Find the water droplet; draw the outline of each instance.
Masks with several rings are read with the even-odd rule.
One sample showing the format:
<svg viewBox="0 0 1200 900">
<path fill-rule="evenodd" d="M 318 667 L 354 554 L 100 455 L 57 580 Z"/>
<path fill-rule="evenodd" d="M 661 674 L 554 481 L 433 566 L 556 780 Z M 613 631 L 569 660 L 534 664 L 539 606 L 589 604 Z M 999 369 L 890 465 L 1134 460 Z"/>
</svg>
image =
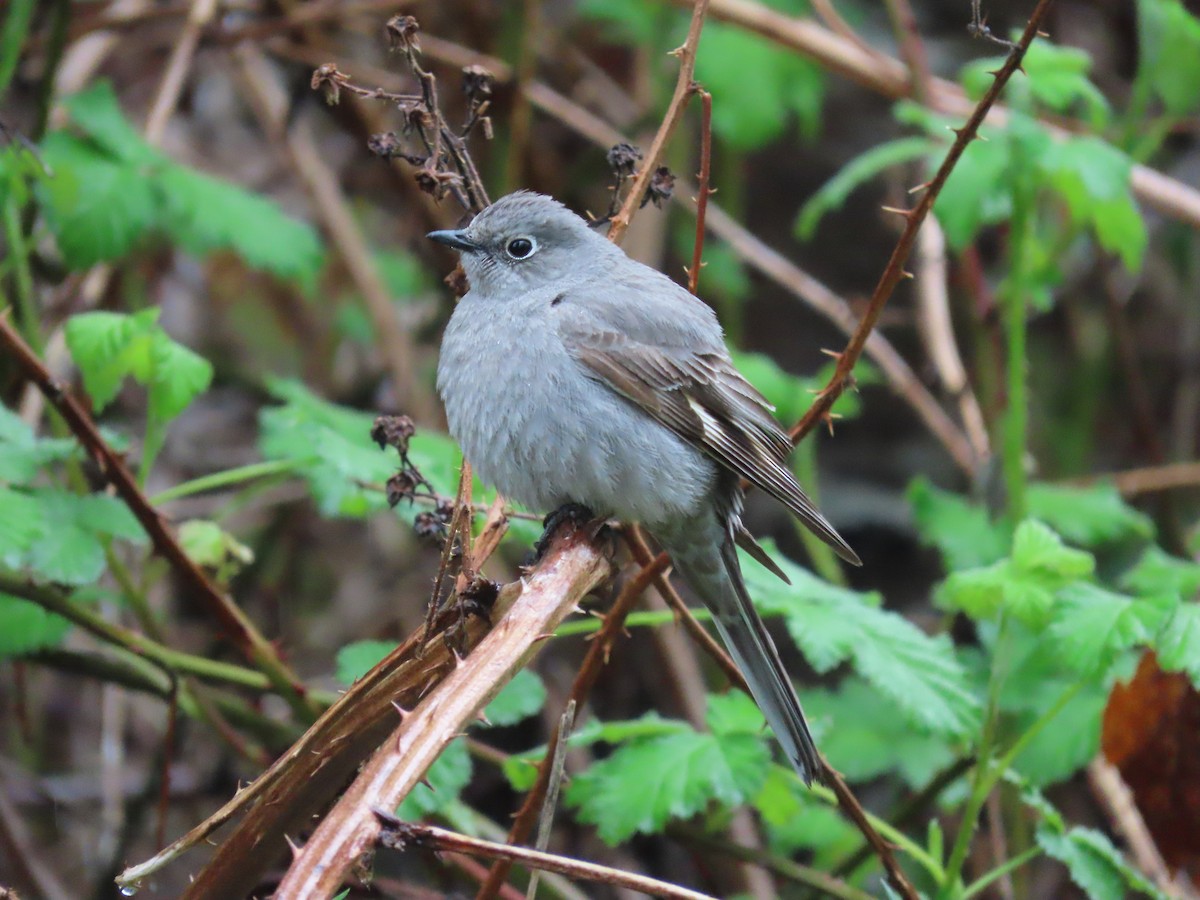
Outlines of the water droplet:
<svg viewBox="0 0 1200 900">
<path fill-rule="evenodd" d="M 138 891 L 139 886 L 135 884 L 133 885 L 125 885 L 120 888 L 120 894 L 125 897 L 133 897 Z"/>
</svg>

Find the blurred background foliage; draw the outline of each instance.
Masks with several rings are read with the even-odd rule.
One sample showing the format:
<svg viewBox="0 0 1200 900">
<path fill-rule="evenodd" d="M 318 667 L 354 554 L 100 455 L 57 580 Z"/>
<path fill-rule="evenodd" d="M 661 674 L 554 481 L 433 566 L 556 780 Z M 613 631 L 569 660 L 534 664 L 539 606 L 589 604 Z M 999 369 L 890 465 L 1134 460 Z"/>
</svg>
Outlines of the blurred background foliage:
<svg viewBox="0 0 1200 900">
<path fill-rule="evenodd" d="M 771 504 L 753 496 L 748 519 L 792 577 L 787 587 L 747 561 L 747 578 L 793 672 L 823 751 L 855 787 L 922 894 L 944 898 L 1186 895 L 1200 866 L 1200 606 L 1200 462 L 1200 316 L 1195 188 L 1200 165 L 1200 18 L 1177 0 L 1060 0 L 993 119 L 953 171 L 906 282 L 880 323 L 891 356 L 869 353 L 832 429 L 802 443 L 795 470 L 866 563 L 850 572 Z M 646 147 L 670 96 L 689 10 L 650 0 L 388 2 L 7 2 L 0 36 L 2 288 L 9 323 L 89 408 L 194 561 L 230 592 L 322 704 L 369 669 L 422 621 L 460 461 L 433 393 L 436 346 L 454 297 L 440 281 L 454 261 L 422 234 L 458 222 L 462 210 L 422 192 L 409 165 L 371 156 L 368 136 L 404 128 L 394 107 L 347 95 L 331 106 L 308 88 L 313 68 L 331 61 L 361 85 L 412 90 L 412 79 L 381 40 L 387 15 L 413 13 L 451 121 L 466 119 L 460 69 L 478 63 L 496 75 L 489 140 L 476 133 L 469 144 L 493 197 L 528 187 L 600 216 L 611 202 L 606 152 L 614 134 Z M 4 886 L 28 896 L 114 896 L 113 874 L 204 818 L 309 724 L 244 662 L 73 439 L 9 355 L 0 359 L 0 824 Z M 899 234 L 894 208 L 930 176 L 1006 48 L 968 35 L 970 4 L 925 0 L 889 3 L 726 0 L 712 4 L 695 77 L 711 93 L 714 201 L 699 288 L 720 314 L 739 366 L 792 425 L 832 371 L 820 351 L 844 344 L 837 317 L 861 309 Z M 755 708 L 688 644 L 660 599 L 647 600 L 578 721 L 551 847 L 722 895 L 807 896 L 822 872 L 845 897 L 884 896 L 879 866 L 823 789 L 806 790 L 780 761 Z M 576 617 L 438 762 L 398 814 L 496 838 L 529 785 L 597 619 Z M 683 280 L 696 229 L 685 186 L 671 205 L 642 210 L 624 244 L 631 254 Z M 473 890 L 472 870 L 412 854 L 378 858 L 374 896 L 426 896 Z M 384 486 L 397 464 L 368 434 L 377 413 L 410 413 L 418 422 L 409 457 L 429 483 L 392 510 Z M 540 526 L 516 517 L 490 575 L 511 581 Z M 666 163 L 689 185 L 698 166 L 698 106 L 668 148 Z M 800 299 L 815 293 L 770 261 L 774 250 L 835 292 L 824 313 Z M 999 2 L 985 7 L 992 36 L 1007 36 L 1030 10 Z M 839 68 L 793 35 L 824 35 L 860 54 Z M 178 896 L 188 876 L 180 864 L 142 889 L 146 896 Z M 1112 766 L 1134 792 L 1137 815 L 1113 799 Z M 579 897 L 552 879 L 541 892 Z"/>
</svg>

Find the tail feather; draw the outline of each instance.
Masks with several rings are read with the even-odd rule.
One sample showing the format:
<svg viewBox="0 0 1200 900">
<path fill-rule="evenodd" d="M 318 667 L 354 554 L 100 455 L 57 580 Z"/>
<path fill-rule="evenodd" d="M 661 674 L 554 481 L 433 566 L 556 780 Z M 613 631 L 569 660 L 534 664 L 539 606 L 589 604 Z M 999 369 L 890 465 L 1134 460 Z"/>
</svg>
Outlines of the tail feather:
<svg viewBox="0 0 1200 900">
<path fill-rule="evenodd" d="M 821 774 L 823 765 L 794 689 L 774 644 L 745 587 L 734 543 L 727 538 L 717 546 L 686 542 L 667 547 L 677 570 L 709 608 L 725 645 L 747 681 L 752 695 L 796 771 L 808 785 Z"/>
</svg>

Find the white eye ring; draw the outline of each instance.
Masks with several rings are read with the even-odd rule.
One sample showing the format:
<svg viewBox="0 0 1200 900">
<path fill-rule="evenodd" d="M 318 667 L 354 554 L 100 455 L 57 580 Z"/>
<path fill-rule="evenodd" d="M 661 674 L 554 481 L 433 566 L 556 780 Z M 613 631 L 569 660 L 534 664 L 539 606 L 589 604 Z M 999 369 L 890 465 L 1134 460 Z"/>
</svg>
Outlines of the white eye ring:
<svg viewBox="0 0 1200 900">
<path fill-rule="evenodd" d="M 535 254 L 539 248 L 538 242 L 531 236 L 519 236 L 508 241 L 505 246 L 505 252 L 511 259 L 519 261 L 527 259 Z"/>
</svg>

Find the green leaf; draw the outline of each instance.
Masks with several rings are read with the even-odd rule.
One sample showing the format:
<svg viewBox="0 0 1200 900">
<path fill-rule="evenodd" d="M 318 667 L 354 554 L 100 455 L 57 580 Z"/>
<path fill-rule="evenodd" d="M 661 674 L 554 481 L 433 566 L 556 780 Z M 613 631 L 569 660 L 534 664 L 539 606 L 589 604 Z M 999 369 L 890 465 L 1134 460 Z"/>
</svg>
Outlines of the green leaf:
<svg viewBox="0 0 1200 900">
<path fill-rule="evenodd" d="M 1050 628 L 1051 632 L 1057 639 L 1058 654 L 1062 665 L 1082 675 L 1091 675 L 1106 668 L 1118 652 L 1149 640 L 1148 620 L 1157 612 L 1147 601 L 1137 601 L 1086 583 L 1075 583 L 1061 590 Z"/>
<path fill-rule="evenodd" d="M 336 678 L 340 683 L 349 686 L 365 675 L 398 646 L 395 641 L 361 640 L 344 646 L 336 653 Z"/>
<path fill-rule="evenodd" d="M 1137 86 L 1144 84 L 1161 100 L 1167 112 L 1173 116 L 1188 115 L 1200 107 L 1200 21 L 1177 0 L 1138 0 L 1138 33 L 1139 40 Z"/>
<path fill-rule="evenodd" d="M 1040 102 L 1056 112 L 1069 113 L 1080 107 L 1092 128 L 1098 130 L 1105 126 L 1110 116 L 1110 108 L 1102 93 L 1088 78 L 1093 64 L 1090 55 L 1082 50 L 1037 40 L 1028 50 L 1021 63 L 1028 77 L 1032 94 Z"/>
<path fill-rule="evenodd" d="M 702 42 L 703 50 L 696 58 L 696 77 L 713 96 L 712 128 L 715 135 L 734 149 L 747 150 L 760 147 L 783 135 L 792 114 L 796 115 L 804 132 L 811 135 L 819 125 L 824 80 L 821 70 L 811 62 L 780 48 L 766 39 L 730 25 L 711 21 L 705 28 Z"/>
<path fill-rule="evenodd" d="M 145 141 L 139 131 L 132 126 L 123 114 L 111 83 L 106 80 L 99 80 L 88 88 L 65 98 L 63 104 L 72 122 L 108 154 L 117 159 L 132 163 L 156 162 L 165 158 Z"/>
<path fill-rule="evenodd" d="M 148 392 L 147 428 L 142 450 L 143 470 L 147 469 L 157 455 L 164 441 L 167 427 L 196 397 L 207 389 L 212 379 L 213 369 L 210 363 L 186 347 L 174 341 L 160 327 L 153 334 L 149 349 L 151 360 L 151 373 L 147 384 Z"/>
<path fill-rule="evenodd" d="M 1103 713 L 1107 704 L 1109 691 L 1105 683 L 1091 683 L 1076 695 L 1056 716 L 1050 725 L 1044 728 L 1029 741 L 1014 761 L 1014 767 L 1035 785 L 1044 786 L 1063 781 L 1073 776 L 1088 764 L 1099 751 Z M 1019 718 L 1013 731 L 1023 734 L 1045 710 L 1038 708 Z M 1062 681 L 1055 679 L 1055 695 L 1068 686 Z"/>
<path fill-rule="evenodd" d="M 732 690 L 725 694 L 710 694 L 707 698 L 706 722 L 715 735 L 720 736 L 739 734 L 760 734 L 765 726 L 765 719 L 761 711 L 751 698 L 739 690 Z"/>
<path fill-rule="evenodd" d="M 216 250 L 230 250 L 236 253 L 251 267 L 311 286 L 324 261 L 320 239 L 311 226 L 287 215 L 272 201 L 224 181 L 181 166 L 171 166 L 162 173 L 159 180 L 164 203 L 165 228 L 174 240 L 190 252 L 203 255 Z"/>
<path fill-rule="evenodd" d="M 48 581 L 71 585 L 88 584 L 97 580 L 106 568 L 105 541 L 112 538 L 121 538 L 141 543 L 145 541 L 145 535 L 136 519 L 126 506 L 114 497 L 98 494 L 81 496 L 55 488 L 42 488 L 33 492 L 45 518 L 45 531 L 29 548 L 25 563 L 38 575 Z"/>
<path fill-rule="evenodd" d="M 770 754 L 761 736 L 740 733 L 721 737 L 689 730 L 627 744 L 573 779 L 564 793 L 567 804 L 578 809 L 579 820 L 596 825 L 601 839 L 614 846 L 636 834 L 660 832 L 669 819 L 690 817 L 715 802 L 730 806 L 745 802 L 762 790 L 770 765 Z"/>
<path fill-rule="evenodd" d="M 1008 541 L 1004 529 L 991 521 L 986 510 L 981 506 L 969 503 L 964 497 L 934 487 L 925 477 L 919 477 L 910 485 L 907 495 L 919 533 L 924 543 L 935 547 L 941 552 L 947 571 L 953 571 L 987 565 L 1003 558 L 1008 550 Z"/>
<path fill-rule="evenodd" d="M 27 551 L 40 539 L 44 537 L 48 528 L 48 522 L 38 497 L 0 484 L 0 509 L 4 510 L 0 518 L 0 562 L 7 568 L 14 569 L 19 567 Z"/>
<path fill-rule="evenodd" d="M 1115 487 L 1109 484 L 1099 484 L 1082 488 L 1042 484 L 1030 485 L 1027 494 L 1027 505 L 1030 516 L 1043 521 L 1066 539 L 1081 546 L 1092 547 L 1126 539 L 1148 539 L 1154 536 L 1154 526 L 1150 518 L 1126 504 Z"/>
<path fill-rule="evenodd" d="M 969 245 L 984 226 L 1007 220 L 1012 210 L 1012 195 L 1008 183 L 1008 170 L 1010 162 L 1009 142 L 998 135 L 991 135 L 988 141 L 974 141 L 969 144 L 948 179 L 935 204 L 934 211 L 951 248 L 959 252 Z"/>
<path fill-rule="evenodd" d="M 381 450 L 370 438 L 374 415 L 324 402 L 298 382 L 274 379 L 267 384 L 272 395 L 283 402 L 282 406 L 264 408 L 259 417 L 261 451 L 267 459 L 304 461 L 303 474 L 323 515 L 361 516 L 388 508 L 384 493 L 361 488 L 360 483 L 383 484 L 397 469 L 400 463 L 393 449 Z M 446 436 L 422 429 L 410 440 L 409 457 L 441 495 L 454 496 L 461 456 L 455 444 Z M 478 501 L 487 502 L 488 494 L 481 490 L 475 494 Z"/>
<path fill-rule="evenodd" d="M 70 622 L 29 601 L 0 592 L 0 659 L 23 655 L 57 645 L 70 628 Z"/>
<path fill-rule="evenodd" d="M 255 553 L 217 523 L 209 520 L 188 520 L 180 525 L 178 532 L 179 541 L 185 552 L 196 564 L 218 570 L 221 574 L 229 573 L 253 562 Z"/>
<path fill-rule="evenodd" d="M 1200 691 L 1200 603 L 1186 602 L 1176 606 L 1167 618 L 1156 638 L 1155 647 L 1159 665 L 1166 671 L 1183 671 L 1188 675 L 1196 689 Z"/>
<path fill-rule="evenodd" d="M 136 372 L 148 375 L 150 338 L 155 328 L 159 310 L 153 307 L 132 315 L 101 311 L 76 314 L 67 321 L 65 331 L 67 345 L 82 374 L 85 386 L 97 411 L 102 411 L 116 395 L 125 377 Z"/>
<path fill-rule="evenodd" d="M 794 226 L 795 235 L 803 240 L 811 239 L 821 219 L 830 212 L 841 208 L 851 193 L 859 187 L 881 173 L 895 166 L 933 155 L 942 145 L 927 137 L 907 137 L 883 143 L 874 147 L 845 164 L 835 175 L 810 196 L 802 208 Z"/>
<path fill-rule="evenodd" d="M 1155 545 L 1149 545 L 1136 564 L 1120 578 L 1120 588 L 1139 596 L 1158 595 L 1167 595 L 1186 601 L 1195 599 L 1200 593 L 1200 564 L 1170 555 Z"/>
<path fill-rule="evenodd" d="M 43 141 L 41 150 L 44 160 L 54 174 L 38 182 L 35 189 L 67 266 L 76 270 L 124 256 L 157 222 L 157 207 L 154 180 L 125 161 L 111 157 L 87 142 L 61 132 L 51 132 Z"/>
<path fill-rule="evenodd" d="M 817 851 L 819 868 L 827 868 L 822 862 L 842 858 L 856 846 L 859 833 L 839 811 L 814 799 L 813 794 L 802 785 L 792 770 L 773 764 L 762 789 L 752 802 L 767 825 L 766 834 L 773 852 L 789 855 L 802 848 Z"/>
<path fill-rule="evenodd" d="M 771 545 L 768 550 L 793 582 L 789 587 L 757 566 L 745 564 L 745 577 L 752 597 L 763 612 L 783 614 L 789 631 L 811 664 L 822 673 L 847 660 L 873 686 L 893 701 L 896 711 L 915 724 L 943 736 L 965 736 L 978 724 L 979 706 L 976 697 L 964 687 L 965 674 L 946 635 L 931 638 L 902 616 L 879 608 L 877 595 L 863 594 L 823 582 L 807 570 L 788 561 Z"/>
<path fill-rule="evenodd" d="M 1056 533 L 1037 519 L 1027 519 L 1018 526 L 1013 539 L 1012 562 L 1017 570 L 1026 574 L 1042 576 L 1049 584 L 1061 584 L 1089 577 L 1095 570 L 1095 561 L 1091 554 L 1067 547 Z"/>
<path fill-rule="evenodd" d="M 396 810 L 397 817 L 406 821 L 418 821 L 428 816 L 442 812 L 455 802 L 472 777 L 472 763 L 465 743 L 462 739 L 451 741 L 424 774 L 428 784 L 417 784 Z"/>
<path fill-rule="evenodd" d="M 818 732 L 821 749 L 832 765 L 852 781 L 865 781 L 893 771 L 898 772 L 906 784 L 915 789 L 921 787 L 956 758 L 953 745 L 944 738 L 913 726 L 906 718 L 894 714 L 895 703 L 859 678 L 851 677 L 842 682 L 836 691 L 804 691 L 803 703 L 811 724 Z"/>
<path fill-rule="evenodd" d="M 1063 833 L 1044 826 L 1038 828 L 1036 835 L 1038 845 L 1050 856 L 1065 864 L 1073 881 L 1093 900 L 1125 900 L 1131 891 L 1165 900 L 1165 896 L 1132 867 L 1104 834 L 1093 829 L 1077 827 Z"/>
<path fill-rule="evenodd" d="M 39 471 L 48 463 L 61 461 L 77 454 L 78 445 L 72 439 L 39 439 L 29 425 L 15 412 L 0 404 L 0 483 L 25 484 L 33 480 Z M 0 503 L 0 508 L 9 509 Z M 0 532 L 4 526 L 0 524 Z"/>
<path fill-rule="evenodd" d="M 513 725 L 541 711 L 546 701 L 546 689 L 540 677 L 536 673 L 524 668 L 511 680 L 487 706 L 484 712 L 485 719 L 493 726 L 508 726 Z"/>
</svg>

